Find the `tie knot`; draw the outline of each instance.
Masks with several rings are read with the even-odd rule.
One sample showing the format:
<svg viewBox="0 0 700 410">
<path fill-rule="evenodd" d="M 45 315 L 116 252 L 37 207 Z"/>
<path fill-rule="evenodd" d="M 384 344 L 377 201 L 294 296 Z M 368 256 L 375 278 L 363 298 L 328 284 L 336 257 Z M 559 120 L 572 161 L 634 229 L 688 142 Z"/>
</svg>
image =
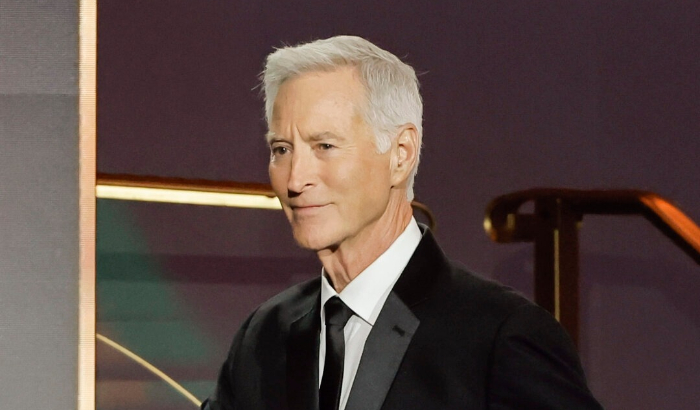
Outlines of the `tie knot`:
<svg viewBox="0 0 700 410">
<path fill-rule="evenodd" d="M 349 319 L 354 313 L 339 297 L 335 296 L 326 302 L 324 307 L 325 311 L 325 321 L 327 326 L 331 325 L 336 326 L 344 327 Z"/>
</svg>

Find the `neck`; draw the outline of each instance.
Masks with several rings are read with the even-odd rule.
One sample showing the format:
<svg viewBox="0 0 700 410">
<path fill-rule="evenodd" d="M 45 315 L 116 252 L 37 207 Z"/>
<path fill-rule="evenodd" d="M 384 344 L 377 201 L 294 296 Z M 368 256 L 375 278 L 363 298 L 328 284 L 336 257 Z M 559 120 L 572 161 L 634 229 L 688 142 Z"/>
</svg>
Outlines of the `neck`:
<svg viewBox="0 0 700 410">
<path fill-rule="evenodd" d="M 355 237 L 347 240 L 336 248 L 319 250 L 317 254 L 337 293 L 339 293 L 355 278 L 388 249 L 403 232 L 411 220 L 412 210 L 410 203 L 404 199 L 393 206 L 387 207 L 387 211 L 377 220 Z"/>
</svg>

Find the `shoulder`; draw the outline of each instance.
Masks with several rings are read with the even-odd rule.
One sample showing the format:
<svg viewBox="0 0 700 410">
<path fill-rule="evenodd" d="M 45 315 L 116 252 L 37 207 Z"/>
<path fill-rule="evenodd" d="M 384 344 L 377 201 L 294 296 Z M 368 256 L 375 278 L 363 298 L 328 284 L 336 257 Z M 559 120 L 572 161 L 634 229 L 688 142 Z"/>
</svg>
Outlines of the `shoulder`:
<svg viewBox="0 0 700 410">
<path fill-rule="evenodd" d="M 494 334 L 501 323 L 520 309 L 535 305 L 522 295 L 513 289 L 474 273 L 455 261 L 446 256 L 429 230 L 424 227 L 422 240 L 395 286 L 394 290 L 404 303 L 422 320 L 428 320 L 437 324 L 454 323 L 450 328 L 460 328 L 467 332 L 478 331 L 481 335 Z"/>
<path fill-rule="evenodd" d="M 247 323 L 248 327 L 255 327 L 267 322 L 287 323 L 291 323 L 307 313 L 315 307 L 318 301 L 320 292 L 320 276 L 288 288 L 264 302 L 250 315 Z"/>
<path fill-rule="evenodd" d="M 575 347 L 568 334 L 550 313 L 512 290 L 492 282 L 483 284 L 481 289 L 488 289 L 477 300 L 486 308 L 479 311 L 491 325 L 487 338 L 489 352 L 487 356 L 489 400 L 496 408 L 555 408 L 600 410 L 601 408 L 587 387 L 584 373 Z"/>
<path fill-rule="evenodd" d="M 517 356 L 514 352 L 522 355 L 525 351 L 532 350 L 531 358 L 536 357 L 544 361 L 566 363 L 573 377 L 580 377 L 582 371 L 571 339 L 552 314 L 513 289 L 470 272 L 457 264 L 451 263 L 453 268 L 450 277 L 450 288 L 451 298 L 461 301 L 454 310 L 463 320 L 470 317 L 479 323 L 481 329 L 490 329 L 489 335 L 492 345 L 492 359 Z"/>
<path fill-rule="evenodd" d="M 429 229 L 423 227 L 423 236 L 411 259 L 393 289 L 410 308 L 428 301 L 428 305 L 441 310 L 448 309 L 458 314 L 468 312 L 472 315 L 482 313 L 497 316 L 506 316 L 520 306 L 532 303 L 522 295 L 511 288 L 476 274 L 457 262 L 449 258 L 442 250 Z"/>
<path fill-rule="evenodd" d="M 460 264 L 449 260 L 449 271 L 439 286 L 438 292 L 445 295 L 446 299 L 454 301 L 454 310 L 456 314 L 464 314 L 469 313 L 470 316 L 477 316 L 485 320 L 500 322 L 505 320 L 521 310 L 537 310 L 548 315 L 548 313 L 536 305 L 519 292 L 514 289 L 470 271 Z"/>
</svg>

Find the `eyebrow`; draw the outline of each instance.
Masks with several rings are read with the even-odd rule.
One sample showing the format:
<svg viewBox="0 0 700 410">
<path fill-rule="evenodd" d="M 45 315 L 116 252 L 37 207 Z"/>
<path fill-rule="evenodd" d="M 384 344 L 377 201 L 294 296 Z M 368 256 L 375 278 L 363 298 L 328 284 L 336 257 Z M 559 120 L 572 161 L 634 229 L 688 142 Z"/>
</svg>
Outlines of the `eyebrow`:
<svg viewBox="0 0 700 410">
<path fill-rule="evenodd" d="M 314 134 L 308 137 L 309 141 L 316 142 L 326 140 L 333 140 L 340 141 L 344 140 L 344 138 L 333 133 L 329 131 L 321 132 L 320 133 Z M 279 137 L 276 133 L 272 131 L 268 131 L 265 136 L 267 142 L 270 144 L 276 141 L 285 140 L 283 137 Z"/>
<path fill-rule="evenodd" d="M 323 132 L 311 135 L 308 140 L 315 142 L 325 140 L 335 140 L 337 141 L 344 140 L 344 138 L 329 131 L 325 131 L 327 132 Z"/>
</svg>

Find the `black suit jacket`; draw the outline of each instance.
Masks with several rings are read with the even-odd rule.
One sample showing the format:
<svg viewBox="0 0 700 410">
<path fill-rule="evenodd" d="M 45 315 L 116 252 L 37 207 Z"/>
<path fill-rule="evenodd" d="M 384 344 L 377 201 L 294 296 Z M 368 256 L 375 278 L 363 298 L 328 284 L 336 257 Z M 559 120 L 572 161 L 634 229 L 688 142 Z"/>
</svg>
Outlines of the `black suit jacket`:
<svg viewBox="0 0 700 410">
<path fill-rule="evenodd" d="M 449 261 L 426 228 L 419 245 L 394 287 L 367 339 L 346 410 L 527 409 L 553 409 L 572 410 L 601 408 L 589 391 L 576 353 L 568 336 L 550 314 L 504 286 L 479 278 Z M 320 277 L 287 290 L 263 304 L 250 316 L 236 335 L 219 377 L 216 394 L 201 407 L 213 410 L 318 410 L 318 353 L 320 326 Z"/>
</svg>

